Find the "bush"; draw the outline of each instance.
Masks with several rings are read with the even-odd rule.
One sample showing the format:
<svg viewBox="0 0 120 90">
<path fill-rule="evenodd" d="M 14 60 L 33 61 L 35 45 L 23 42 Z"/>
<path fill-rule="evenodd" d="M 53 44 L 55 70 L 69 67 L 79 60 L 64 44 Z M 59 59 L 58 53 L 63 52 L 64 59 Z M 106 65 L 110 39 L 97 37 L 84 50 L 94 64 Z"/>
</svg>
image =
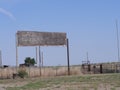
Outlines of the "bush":
<svg viewBox="0 0 120 90">
<path fill-rule="evenodd" d="M 29 75 L 28 74 L 26 71 L 27 70 L 19 70 L 18 72 L 18 76 L 22 78 L 24 78 Z"/>
</svg>

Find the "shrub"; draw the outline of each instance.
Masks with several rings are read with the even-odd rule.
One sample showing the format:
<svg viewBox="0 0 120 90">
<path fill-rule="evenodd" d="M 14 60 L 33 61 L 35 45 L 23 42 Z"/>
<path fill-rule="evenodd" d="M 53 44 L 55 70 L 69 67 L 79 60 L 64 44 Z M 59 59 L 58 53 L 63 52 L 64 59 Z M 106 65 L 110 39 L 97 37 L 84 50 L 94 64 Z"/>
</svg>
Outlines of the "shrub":
<svg viewBox="0 0 120 90">
<path fill-rule="evenodd" d="M 26 71 L 27 70 L 19 70 L 18 72 L 18 76 L 22 78 L 24 78 L 29 75 L 28 74 Z"/>
</svg>

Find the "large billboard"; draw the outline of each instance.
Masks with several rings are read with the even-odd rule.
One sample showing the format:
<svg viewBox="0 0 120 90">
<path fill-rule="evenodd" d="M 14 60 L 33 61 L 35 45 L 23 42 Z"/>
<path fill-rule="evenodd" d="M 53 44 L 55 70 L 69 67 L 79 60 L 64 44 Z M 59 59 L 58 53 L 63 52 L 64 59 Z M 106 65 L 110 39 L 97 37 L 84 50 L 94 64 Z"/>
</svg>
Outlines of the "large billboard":
<svg viewBox="0 0 120 90">
<path fill-rule="evenodd" d="M 67 37 L 66 39 L 66 33 L 56 32 L 44 32 L 30 31 L 18 31 L 17 34 L 16 39 L 17 37 L 17 46 L 53 46 L 66 45 L 66 41 Z"/>
</svg>

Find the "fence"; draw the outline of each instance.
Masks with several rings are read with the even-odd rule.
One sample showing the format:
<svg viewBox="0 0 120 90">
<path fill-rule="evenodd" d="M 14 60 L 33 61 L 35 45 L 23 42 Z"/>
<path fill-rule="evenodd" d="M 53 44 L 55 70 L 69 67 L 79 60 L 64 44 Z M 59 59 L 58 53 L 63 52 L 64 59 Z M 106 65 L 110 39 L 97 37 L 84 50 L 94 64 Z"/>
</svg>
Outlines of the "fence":
<svg viewBox="0 0 120 90">
<path fill-rule="evenodd" d="M 107 73 L 120 73 L 120 63 L 105 63 L 103 64 L 90 64 L 86 65 L 88 64 L 83 65 L 85 64 L 74 66 L 70 66 L 70 75 L 77 75 L 88 74 L 92 74 Z M 23 70 L 24 68 L 28 74 L 28 77 L 46 77 L 61 76 L 67 76 L 68 74 L 68 68 L 65 66 L 52 66 L 48 67 L 41 67 L 43 68 L 35 67 L 22 67 Z M 16 72 L 16 67 L 7 67 L 5 68 L 0 68 L 0 79 L 8 79 L 13 78 L 13 74 L 18 72 Z M 19 71 L 21 68 L 20 66 L 18 69 Z"/>
<path fill-rule="evenodd" d="M 105 73 L 119 73 L 120 71 L 120 63 L 105 63 L 103 64 L 82 64 L 81 71 L 83 74 L 92 74 Z"/>
<path fill-rule="evenodd" d="M 35 67 L 19 67 L 18 70 L 22 69 L 26 70 L 27 74 L 28 72 L 28 77 L 46 77 L 59 76 L 63 76 L 68 75 L 68 68 L 65 66 L 55 66 L 53 67 L 41 67 L 43 68 Z M 3 79 L 8 79 L 13 78 L 13 74 L 18 72 L 16 72 L 16 67 L 8 67 L 6 68 L 0 68 L 0 78 Z M 70 69 L 70 74 L 73 75 L 77 75 L 81 74 L 80 69 L 82 68 L 79 66 L 71 66 Z"/>
</svg>

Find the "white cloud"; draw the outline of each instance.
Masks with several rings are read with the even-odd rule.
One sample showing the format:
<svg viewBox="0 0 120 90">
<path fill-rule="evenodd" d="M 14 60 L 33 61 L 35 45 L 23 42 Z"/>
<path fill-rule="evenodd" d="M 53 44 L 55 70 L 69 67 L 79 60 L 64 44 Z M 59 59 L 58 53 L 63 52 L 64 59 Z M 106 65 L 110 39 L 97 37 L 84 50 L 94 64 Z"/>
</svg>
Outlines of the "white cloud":
<svg viewBox="0 0 120 90">
<path fill-rule="evenodd" d="M 15 18 L 12 13 L 2 8 L 0 8 L 0 13 L 1 13 L 9 17 L 10 19 L 15 20 Z"/>
</svg>

